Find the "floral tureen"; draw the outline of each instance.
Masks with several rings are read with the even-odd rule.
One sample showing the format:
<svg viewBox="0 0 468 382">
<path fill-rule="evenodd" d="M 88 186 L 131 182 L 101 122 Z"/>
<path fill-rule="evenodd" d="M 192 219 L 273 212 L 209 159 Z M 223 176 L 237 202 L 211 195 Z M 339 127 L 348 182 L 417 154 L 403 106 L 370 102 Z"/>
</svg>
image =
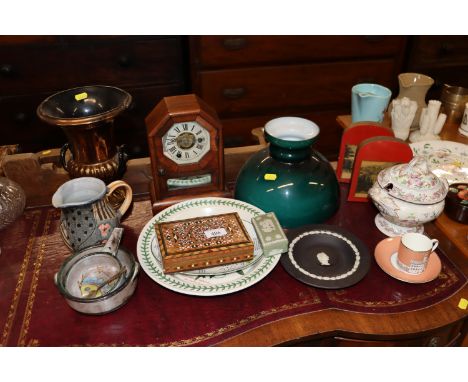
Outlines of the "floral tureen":
<svg viewBox="0 0 468 382">
<path fill-rule="evenodd" d="M 439 178 L 429 170 L 429 166 L 425 158 L 421 156 L 416 156 L 409 163 L 397 165 L 383 170 L 378 174 L 377 180 L 369 191 L 370 196 L 380 212 L 375 219 L 376 226 L 388 236 L 398 236 L 410 232 L 424 232 L 423 224 L 437 218 L 443 210 L 445 197 L 448 191 L 448 184 L 446 180 Z"/>
</svg>

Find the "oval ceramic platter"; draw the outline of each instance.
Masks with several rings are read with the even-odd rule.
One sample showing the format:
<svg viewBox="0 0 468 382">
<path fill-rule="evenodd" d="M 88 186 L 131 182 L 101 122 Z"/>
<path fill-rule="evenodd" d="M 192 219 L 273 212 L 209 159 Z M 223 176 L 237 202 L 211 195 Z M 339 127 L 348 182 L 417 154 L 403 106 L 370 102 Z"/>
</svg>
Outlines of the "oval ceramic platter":
<svg viewBox="0 0 468 382">
<path fill-rule="evenodd" d="M 248 288 L 261 280 L 269 274 L 279 261 L 281 255 L 271 256 L 263 256 L 255 231 L 251 223 L 251 218 L 265 212 L 247 203 L 232 199 L 224 198 L 199 198 L 185 201 L 174 205 L 162 211 L 151 219 L 145 226 L 140 234 L 137 245 L 137 254 L 141 267 L 157 283 L 171 290 L 185 294 L 200 296 L 214 296 L 232 293 Z M 225 268 L 223 272 L 231 272 L 224 274 L 188 274 L 184 273 L 164 274 L 159 250 L 155 250 L 154 245 L 155 232 L 154 227 L 156 223 L 225 213 L 237 212 L 255 244 L 255 257 L 246 268 L 228 271 L 231 268 Z M 223 268 L 228 266 L 217 267 Z"/>
<path fill-rule="evenodd" d="M 450 183 L 468 182 L 468 149 L 467 145 L 461 143 L 450 141 L 441 141 L 426 141 L 411 143 L 410 146 L 414 155 L 423 155 L 428 161 L 431 171 L 439 177 L 445 178 Z"/>
</svg>

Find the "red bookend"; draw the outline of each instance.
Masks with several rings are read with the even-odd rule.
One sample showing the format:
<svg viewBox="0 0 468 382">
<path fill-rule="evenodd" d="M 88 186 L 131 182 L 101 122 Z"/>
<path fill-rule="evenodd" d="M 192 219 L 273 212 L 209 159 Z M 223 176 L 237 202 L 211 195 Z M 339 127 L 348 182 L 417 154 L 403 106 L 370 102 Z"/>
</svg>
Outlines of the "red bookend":
<svg viewBox="0 0 468 382">
<path fill-rule="evenodd" d="M 351 177 L 356 150 L 359 143 L 368 138 L 380 136 L 393 137 L 394 135 L 392 129 L 373 122 L 360 122 L 352 125 L 344 130 L 341 141 L 339 154 L 336 173 L 337 177 L 340 182 L 348 183 L 351 181 Z"/>
<path fill-rule="evenodd" d="M 399 139 L 392 137 L 374 137 L 363 140 L 358 146 L 355 157 L 348 197 L 347 201 L 357 201 L 366 202 L 368 199 L 368 191 L 376 180 L 379 172 L 385 168 L 401 163 L 407 163 L 413 158 L 413 154 L 410 145 Z"/>
</svg>

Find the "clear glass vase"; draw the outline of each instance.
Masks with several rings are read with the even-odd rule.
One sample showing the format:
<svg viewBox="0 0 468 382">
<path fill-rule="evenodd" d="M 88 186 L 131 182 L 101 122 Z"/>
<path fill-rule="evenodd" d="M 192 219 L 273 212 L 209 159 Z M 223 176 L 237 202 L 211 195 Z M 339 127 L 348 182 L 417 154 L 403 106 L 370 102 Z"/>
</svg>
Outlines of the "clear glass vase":
<svg viewBox="0 0 468 382">
<path fill-rule="evenodd" d="M 0 230 L 4 228 L 10 224 L 15 220 L 22 214 L 25 207 L 26 198 L 23 189 L 15 182 L 5 177 L 0 177 Z"/>
</svg>

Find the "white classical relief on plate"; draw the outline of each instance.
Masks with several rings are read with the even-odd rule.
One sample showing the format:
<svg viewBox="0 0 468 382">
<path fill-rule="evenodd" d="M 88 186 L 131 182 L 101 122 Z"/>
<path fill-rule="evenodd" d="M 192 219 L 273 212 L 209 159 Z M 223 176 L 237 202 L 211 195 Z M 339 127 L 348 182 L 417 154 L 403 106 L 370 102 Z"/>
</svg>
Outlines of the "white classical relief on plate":
<svg viewBox="0 0 468 382">
<path fill-rule="evenodd" d="M 323 252 L 320 252 L 316 255 L 317 259 L 322 266 L 328 266 L 330 265 L 329 260 L 329 256 L 327 254 Z"/>
</svg>

